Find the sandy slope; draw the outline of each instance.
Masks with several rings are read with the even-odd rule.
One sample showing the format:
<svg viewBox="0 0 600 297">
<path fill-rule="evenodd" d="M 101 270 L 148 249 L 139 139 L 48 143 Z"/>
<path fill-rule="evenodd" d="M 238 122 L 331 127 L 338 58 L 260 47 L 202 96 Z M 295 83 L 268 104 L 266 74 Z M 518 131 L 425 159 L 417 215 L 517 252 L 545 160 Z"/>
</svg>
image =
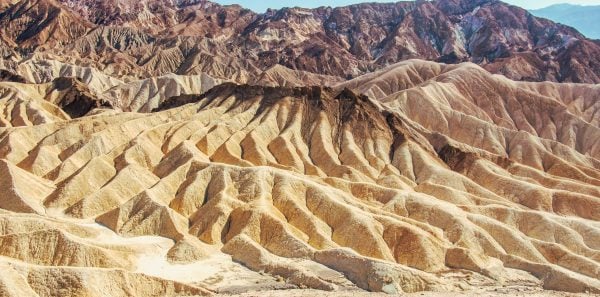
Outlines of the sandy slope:
<svg viewBox="0 0 600 297">
<path fill-rule="evenodd" d="M 589 294 L 584 294 L 568 293 L 553 291 L 532 290 L 520 287 L 518 288 L 505 287 L 503 288 L 496 288 L 485 291 L 461 292 L 454 293 L 424 292 L 403 294 L 399 296 L 414 297 L 412 296 L 435 297 L 473 297 L 477 296 L 490 297 L 503 297 L 507 296 L 524 297 L 528 296 L 537 297 L 574 297 L 593 296 Z M 244 293 L 245 294 L 223 294 L 218 296 L 263 297 L 261 296 L 270 297 L 304 297 L 313 296 L 336 297 L 343 297 L 382 296 L 391 296 L 389 294 L 377 293 L 357 292 L 353 291 L 349 292 L 326 292 L 311 290 L 296 290 L 261 291 Z"/>
<path fill-rule="evenodd" d="M 471 295 L 514 294 L 568 296 L 563 293 L 547 293 L 542 289 L 581 293 L 600 293 L 600 167 L 598 157 L 597 87 L 582 85 L 512 83 L 469 64 L 448 66 L 412 60 L 332 89 L 319 87 L 288 88 L 222 84 L 203 95 L 163 98 L 157 113 L 131 113 L 91 110 L 88 115 L 0 129 L 0 182 L 5 193 L 0 203 L 0 263 L 9 273 L 0 275 L 0 288 L 4 295 L 77 296 L 173 295 L 225 293 L 298 288 L 334 291 L 342 296 L 364 291 L 393 293 L 431 291 Z M 63 109 L 36 94 L 48 93 L 38 83 L 12 89 L 29 95 L 37 105 L 27 105 L 25 115 Z M 282 296 L 310 296 L 317 291 L 285 291 Z M 379 102 L 343 88 L 350 87 L 376 96 Z M 3 104 L 14 107 L 20 96 L 6 96 Z M 4 122 L 14 122 L 14 112 L 4 113 Z M 547 125 L 554 125 L 554 133 L 544 133 Z M 534 108 L 516 110 L 513 103 Z M 476 96 L 484 83 L 486 96 Z"/>
</svg>

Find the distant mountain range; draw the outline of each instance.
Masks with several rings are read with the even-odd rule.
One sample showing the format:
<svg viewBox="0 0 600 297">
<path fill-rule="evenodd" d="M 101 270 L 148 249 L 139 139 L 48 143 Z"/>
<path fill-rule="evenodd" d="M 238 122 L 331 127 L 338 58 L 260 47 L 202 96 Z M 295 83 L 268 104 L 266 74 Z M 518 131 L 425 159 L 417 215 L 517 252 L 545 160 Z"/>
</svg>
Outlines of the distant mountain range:
<svg viewBox="0 0 600 297">
<path fill-rule="evenodd" d="M 539 17 L 547 18 L 560 23 L 574 27 L 589 38 L 600 39 L 600 5 L 594 6 L 587 6 L 567 4 L 558 4 L 535 10 L 531 10 L 531 13 Z"/>
</svg>

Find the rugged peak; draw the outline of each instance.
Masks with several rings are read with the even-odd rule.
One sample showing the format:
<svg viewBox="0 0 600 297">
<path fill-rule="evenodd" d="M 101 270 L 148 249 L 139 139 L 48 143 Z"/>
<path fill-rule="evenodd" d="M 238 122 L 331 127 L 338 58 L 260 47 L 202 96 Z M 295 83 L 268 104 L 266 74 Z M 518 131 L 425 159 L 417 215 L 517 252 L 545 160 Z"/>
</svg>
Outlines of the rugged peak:
<svg viewBox="0 0 600 297">
<path fill-rule="evenodd" d="M 174 108 L 187 104 L 197 102 L 203 99 L 210 101 L 216 98 L 233 97 L 240 101 L 250 100 L 258 98 L 267 104 L 276 102 L 284 98 L 289 97 L 297 99 L 302 99 L 313 104 L 321 105 L 327 101 L 339 101 L 345 104 L 356 104 L 360 102 L 371 102 L 367 96 L 356 93 L 348 88 L 343 88 L 340 92 L 330 87 L 320 86 L 286 87 L 278 87 L 255 85 L 239 84 L 227 82 L 214 87 L 202 95 L 182 95 L 172 97 L 166 100 L 157 108 L 153 112 Z"/>
<path fill-rule="evenodd" d="M 212 100 L 217 97 L 234 97 L 238 100 L 243 101 L 258 97 L 265 98 L 272 100 L 277 100 L 286 97 L 305 98 L 311 101 L 323 100 L 324 94 L 333 92 L 332 88 L 319 86 L 299 87 L 278 87 L 255 85 L 239 84 L 227 82 L 214 87 L 202 95 L 189 95 L 175 96 L 166 100 L 157 108 L 152 111 L 159 111 L 173 108 L 205 99 Z"/>
<path fill-rule="evenodd" d="M 28 52 L 37 49 L 43 50 L 55 47 L 60 47 L 76 39 L 85 35 L 94 25 L 82 19 L 79 15 L 75 14 L 59 3 L 53 0 L 22 0 L 10 6 L 0 14 L 0 24 L 1 38 L 10 44 L 14 44 L 17 51 L 24 52 Z"/>
<path fill-rule="evenodd" d="M 438 0 L 433 3 L 439 8 L 446 13 L 450 15 L 463 14 L 470 12 L 479 7 L 486 5 L 491 5 L 496 3 L 500 3 L 506 5 L 502 2 L 498 0 Z"/>
<path fill-rule="evenodd" d="M 85 85 L 79 78 L 75 77 L 56 77 L 52 82 L 53 86 L 55 90 L 62 91 L 74 87 L 78 89 L 88 89 Z"/>
<path fill-rule="evenodd" d="M 61 61 L 84 60 L 89 64 L 96 64 L 115 75 L 144 76 L 163 75 L 167 73 L 195 74 L 199 71 L 241 83 L 248 83 L 249 79 L 278 64 L 293 70 L 342 78 L 354 77 L 408 59 L 423 59 L 447 63 L 474 62 L 491 72 L 501 74 L 515 80 L 600 83 L 600 43 L 589 40 L 571 28 L 532 16 L 526 10 L 495 0 L 440 0 L 436 1 L 358 4 L 345 7 L 308 9 L 300 8 L 284 8 L 259 14 L 235 5 L 223 6 L 204 0 L 175 1 L 143 0 L 139 1 L 49 0 L 23 0 L 9 6 L 0 16 L 0 34 L 3 40 L 0 52 L 28 54 L 34 51 L 60 57 Z M 149 35 L 138 42 L 136 48 L 114 46 L 101 53 L 105 44 L 125 44 L 139 39 L 120 35 L 123 28 L 134 29 Z M 96 27 L 109 27 L 116 33 L 106 37 L 108 41 L 97 43 Z"/>
</svg>

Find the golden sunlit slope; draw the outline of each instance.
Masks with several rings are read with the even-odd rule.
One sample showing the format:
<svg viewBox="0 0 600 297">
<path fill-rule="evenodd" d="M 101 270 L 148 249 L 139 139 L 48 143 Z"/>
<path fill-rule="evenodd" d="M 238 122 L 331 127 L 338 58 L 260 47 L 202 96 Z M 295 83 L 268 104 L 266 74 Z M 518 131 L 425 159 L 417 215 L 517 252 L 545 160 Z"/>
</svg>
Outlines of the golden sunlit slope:
<svg viewBox="0 0 600 297">
<path fill-rule="evenodd" d="M 542 167 L 542 163 L 549 162 L 541 151 L 545 151 L 574 164 L 594 164 L 600 156 L 600 100 L 600 89 L 597 85 L 515 82 L 498 75 L 493 75 L 473 64 L 448 65 L 416 60 L 412 60 L 391 66 L 384 70 L 366 75 L 340 84 L 336 88 L 348 87 L 376 98 L 388 108 L 400 111 L 408 117 L 433 133 L 441 134 L 455 140 L 500 156 L 507 156 L 537 168 L 549 170 L 551 166 Z M 573 149 L 584 156 L 574 154 L 566 147 Z M 595 161 L 583 157 L 593 157 Z"/>
<path fill-rule="evenodd" d="M 42 62 L 37 61 L 19 65 L 18 71 L 24 75 L 23 80 L 34 83 L 5 81 L 0 83 L 0 104 L 4 106 L 3 110 L 5 114 L 2 118 L 16 126 L 38 124 L 56 120 L 56 118 L 65 119 L 63 115 L 47 102 L 52 103 L 60 107 L 71 117 L 80 117 L 97 107 L 109 107 L 122 111 L 129 111 L 148 112 L 170 97 L 186 94 L 198 94 L 206 91 L 223 81 L 204 74 L 196 75 L 178 75 L 172 74 L 145 79 L 123 78 L 116 78 L 105 74 L 97 69 L 61 63 L 53 60 L 47 60 Z M 18 117 L 34 117 L 24 121 L 15 118 Z M 37 106 L 27 107 L 33 104 Z"/>
<path fill-rule="evenodd" d="M 379 102 L 344 88 L 301 87 L 291 88 L 223 84 L 200 96 L 177 96 L 163 101 L 155 113 L 101 113 L 33 126 L 0 129 L 0 179 L 5 189 L 12 189 L 0 207 L 5 210 L 2 231 L 2 264 L 12 273 L 0 275 L 0 289 L 17 297 L 21 291 L 51 296 L 59 294 L 60 285 L 40 285 L 57 276 L 71 280 L 67 294 L 103 295 L 92 288 L 108 287 L 116 295 L 153 291 L 155 295 L 200 294 L 222 289 L 244 276 L 262 272 L 282 278 L 288 286 L 329 290 L 363 290 L 387 292 L 460 291 L 512 285 L 584 293 L 600 293 L 600 169 L 597 142 L 597 105 L 593 86 L 514 83 L 468 65 L 453 67 L 414 61 L 396 73 L 379 73 L 378 77 L 389 77 L 393 80 L 369 85 L 375 76 L 349 82 L 352 88 L 376 95 Z M 210 279 L 205 273 L 193 274 L 198 264 L 205 270 L 228 265 L 243 274 L 216 273 L 222 281 Z M 180 274 L 173 274 L 173 263 L 182 264 Z M 558 125 L 553 133 L 546 133 L 547 125 Z M 225 257 L 216 264 L 209 261 L 214 256 Z M 522 102 L 520 114 L 511 105 Z M 394 81 L 405 82 L 400 88 Z"/>
<path fill-rule="evenodd" d="M 124 111 L 149 112 L 170 97 L 193 94 L 201 94 L 220 83 L 231 80 L 212 76 L 198 70 L 193 70 L 191 75 L 178 75 L 172 73 L 165 75 L 142 79 L 125 75 L 121 76 L 109 75 L 112 71 L 106 69 L 100 70 L 94 67 L 63 63 L 56 60 L 38 57 L 14 66 L 12 71 L 3 70 L 4 82 L 0 82 L 0 92 L 4 93 L 3 98 L 10 94 L 15 97 L 15 82 L 23 83 L 20 87 L 24 90 L 18 93 L 21 99 L 46 97 L 46 93 L 53 91 L 53 85 L 47 84 L 61 78 L 73 78 L 83 85 L 89 95 L 100 98 L 108 102 L 115 109 Z M 280 86 L 287 86 L 294 87 L 306 85 L 333 85 L 338 83 L 342 80 L 335 77 L 294 70 L 278 65 L 266 70 L 251 78 L 238 79 L 237 82 L 247 82 L 253 85 Z M 29 95 L 23 94 L 32 88 L 38 90 L 35 94 Z"/>
</svg>

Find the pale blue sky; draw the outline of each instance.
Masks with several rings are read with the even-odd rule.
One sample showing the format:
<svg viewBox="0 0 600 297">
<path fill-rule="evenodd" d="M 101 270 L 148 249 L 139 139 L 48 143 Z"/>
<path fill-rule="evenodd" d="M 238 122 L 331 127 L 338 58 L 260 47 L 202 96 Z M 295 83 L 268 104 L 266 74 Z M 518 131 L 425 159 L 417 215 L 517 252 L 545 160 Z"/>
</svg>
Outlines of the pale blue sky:
<svg viewBox="0 0 600 297">
<path fill-rule="evenodd" d="M 362 0 L 310 0 L 213 0 L 216 2 L 223 4 L 238 4 L 258 12 L 263 12 L 268 8 L 295 7 L 293 6 L 307 7 L 332 6 L 332 7 L 364 2 L 397 2 L 392 0 Z M 536 9 L 559 3 L 567 3 L 585 5 L 600 5 L 600 0 L 505 0 L 505 2 L 519 6 L 528 9 Z"/>
</svg>

